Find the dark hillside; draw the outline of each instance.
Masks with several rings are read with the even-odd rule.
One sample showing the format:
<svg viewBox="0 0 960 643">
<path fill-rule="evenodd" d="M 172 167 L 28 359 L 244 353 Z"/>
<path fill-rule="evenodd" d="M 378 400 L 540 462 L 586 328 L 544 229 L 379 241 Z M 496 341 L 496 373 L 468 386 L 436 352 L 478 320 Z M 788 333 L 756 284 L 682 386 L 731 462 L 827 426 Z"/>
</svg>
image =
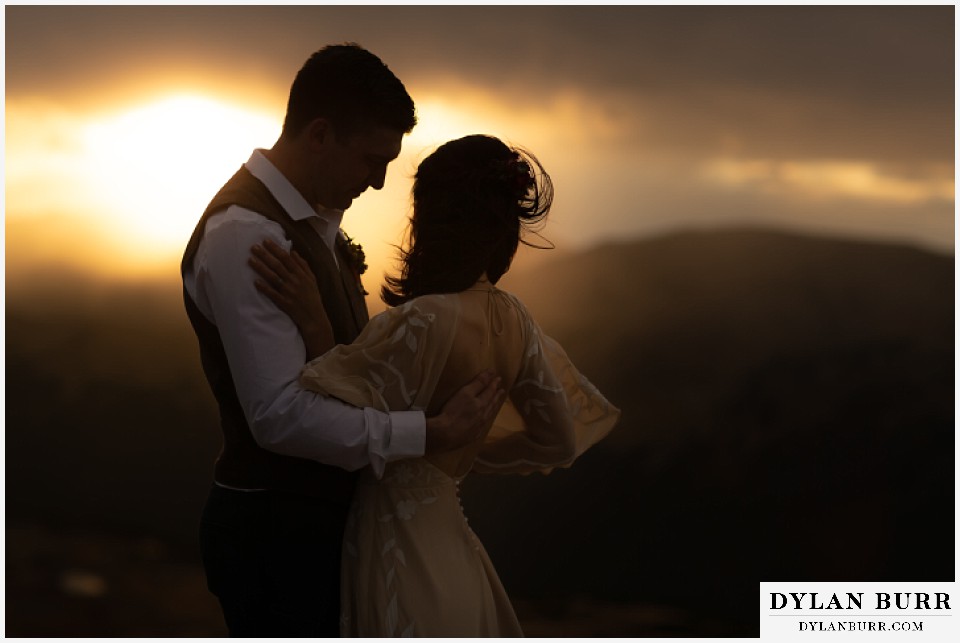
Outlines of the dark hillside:
<svg viewBox="0 0 960 643">
<path fill-rule="evenodd" d="M 577 364 L 624 412 L 622 426 L 570 469 L 547 476 L 469 478 L 463 491 L 467 514 L 490 551 L 531 635 L 755 635 L 759 580 L 951 580 L 954 567 L 954 259 L 907 248 L 747 230 L 677 235 L 602 247 L 583 254 L 544 255 L 526 269 L 522 260 L 501 284 L 524 300 L 547 332 L 561 341 Z M 38 278 L 25 290 L 8 290 L 6 322 L 6 418 L 7 634 L 14 636 L 218 635 L 216 615 L 169 626 L 178 602 L 199 597 L 195 529 L 219 443 L 214 406 L 206 390 L 177 284 L 103 285 L 60 274 L 57 288 Z M 108 615 L 129 613 L 131 597 L 147 591 L 135 577 L 193 564 L 157 586 L 156 613 L 138 612 L 138 625 Z M 79 570 L 95 575 L 108 589 L 95 596 L 72 593 L 63 581 Z M 95 603 L 97 619 L 71 620 Z"/>
<path fill-rule="evenodd" d="M 910 249 L 753 231 L 682 235 L 603 248 L 510 275 L 504 286 L 519 295 L 588 375 L 624 412 L 622 426 L 570 470 L 521 479 L 470 478 L 464 498 L 474 524 L 515 595 L 567 597 L 582 594 L 616 600 L 664 600 L 700 608 L 710 605 L 748 630 L 756 621 L 755 603 L 759 580 L 944 580 L 952 578 L 954 447 L 953 410 L 953 260 Z"/>
</svg>

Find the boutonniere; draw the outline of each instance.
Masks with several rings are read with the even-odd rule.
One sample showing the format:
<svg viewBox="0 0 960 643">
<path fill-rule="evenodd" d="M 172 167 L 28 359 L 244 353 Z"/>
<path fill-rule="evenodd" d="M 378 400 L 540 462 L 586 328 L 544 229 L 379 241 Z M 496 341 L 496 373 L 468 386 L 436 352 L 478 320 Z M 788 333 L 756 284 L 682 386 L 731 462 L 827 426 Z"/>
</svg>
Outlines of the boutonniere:
<svg viewBox="0 0 960 643">
<path fill-rule="evenodd" d="M 360 277 L 365 273 L 368 268 L 365 258 L 365 254 L 361 245 L 355 242 L 351 237 L 341 230 L 343 249 L 350 267 L 356 278 L 358 286 L 365 297 L 368 293 L 364 288 Z"/>
</svg>

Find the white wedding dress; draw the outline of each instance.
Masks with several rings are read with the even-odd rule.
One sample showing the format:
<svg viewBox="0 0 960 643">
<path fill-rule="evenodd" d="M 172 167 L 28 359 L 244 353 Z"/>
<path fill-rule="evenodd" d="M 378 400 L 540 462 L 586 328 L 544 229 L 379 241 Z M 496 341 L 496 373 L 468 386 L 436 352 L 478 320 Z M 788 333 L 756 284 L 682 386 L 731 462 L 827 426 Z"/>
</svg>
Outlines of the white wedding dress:
<svg viewBox="0 0 960 643">
<path fill-rule="evenodd" d="M 558 344 L 543 334 L 519 300 L 483 281 L 463 293 L 420 297 L 374 317 L 354 344 L 339 346 L 305 366 L 301 380 L 307 388 L 340 398 L 350 404 L 388 410 L 420 410 L 436 414 L 450 396 L 486 367 L 499 374 L 510 397 L 484 437 L 454 452 L 388 464 L 380 480 L 367 470 L 363 472 L 352 504 L 343 544 L 341 632 L 343 636 L 376 637 L 399 636 L 438 637 L 522 636 L 516 616 L 485 550 L 467 524 L 459 502 L 458 483 L 471 470 L 483 473 L 526 473 L 564 467 L 610 431 L 621 414 L 574 367 Z"/>
</svg>

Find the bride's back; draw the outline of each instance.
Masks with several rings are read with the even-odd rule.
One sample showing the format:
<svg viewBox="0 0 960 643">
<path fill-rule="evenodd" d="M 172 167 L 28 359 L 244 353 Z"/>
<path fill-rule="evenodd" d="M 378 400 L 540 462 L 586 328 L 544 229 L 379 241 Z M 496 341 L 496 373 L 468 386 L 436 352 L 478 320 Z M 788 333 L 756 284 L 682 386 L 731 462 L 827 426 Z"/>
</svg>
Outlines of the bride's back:
<svg viewBox="0 0 960 643">
<path fill-rule="evenodd" d="M 458 294 L 460 312 L 452 347 L 427 411 L 428 415 L 437 414 L 448 399 L 484 369 L 491 370 L 501 377 L 501 386 L 509 392 L 517 378 L 523 356 L 524 342 L 521 312 L 510 296 L 486 282 L 481 282 L 473 288 Z M 458 477 L 467 473 L 483 441 L 479 439 L 474 443 L 455 451 L 429 457 L 433 464 L 452 476 Z"/>
</svg>

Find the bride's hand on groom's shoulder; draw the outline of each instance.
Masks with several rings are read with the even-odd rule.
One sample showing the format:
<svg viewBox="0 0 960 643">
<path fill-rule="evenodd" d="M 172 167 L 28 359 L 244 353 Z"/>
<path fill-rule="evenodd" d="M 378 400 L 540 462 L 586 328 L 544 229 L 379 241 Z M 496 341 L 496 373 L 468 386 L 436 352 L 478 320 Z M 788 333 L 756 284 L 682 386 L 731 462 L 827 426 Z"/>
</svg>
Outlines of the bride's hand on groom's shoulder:
<svg viewBox="0 0 960 643">
<path fill-rule="evenodd" d="M 491 371 L 484 371 L 457 392 L 444 406 L 440 414 L 426 419 L 426 453 L 435 453 L 448 451 L 464 446 L 480 438 L 489 424 L 499 411 L 506 398 L 506 393 L 501 387 L 501 378 Z"/>
<path fill-rule="evenodd" d="M 306 345 L 308 360 L 317 357 L 334 346 L 333 332 L 321 300 L 316 278 L 306 261 L 295 251 L 288 252 L 270 239 L 266 239 L 263 243 L 253 246 L 248 264 L 260 278 L 254 280 L 255 287 L 272 301 L 281 310 L 289 316 L 299 329 Z"/>
</svg>

